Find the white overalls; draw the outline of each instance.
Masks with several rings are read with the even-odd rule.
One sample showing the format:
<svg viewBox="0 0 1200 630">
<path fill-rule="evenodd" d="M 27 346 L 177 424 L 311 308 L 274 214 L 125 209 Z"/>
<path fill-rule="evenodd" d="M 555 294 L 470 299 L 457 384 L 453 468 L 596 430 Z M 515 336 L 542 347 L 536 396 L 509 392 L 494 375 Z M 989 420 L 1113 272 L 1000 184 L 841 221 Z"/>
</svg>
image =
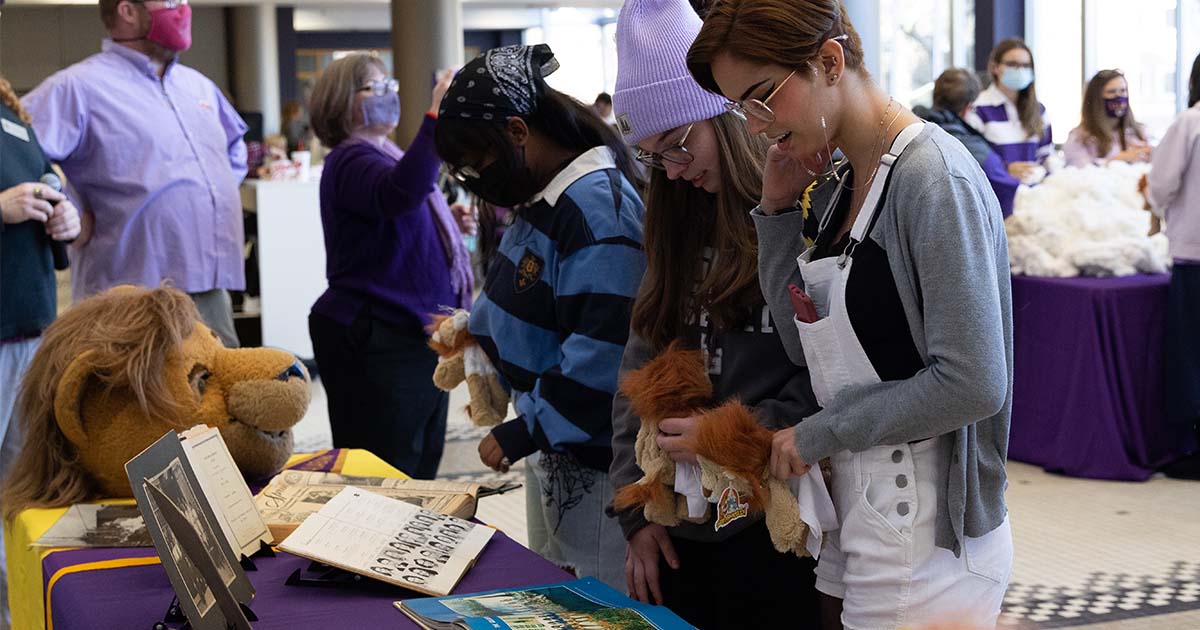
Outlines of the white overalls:
<svg viewBox="0 0 1200 630">
<path fill-rule="evenodd" d="M 940 446 L 952 437 L 943 435 L 912 444 L 880 445 L 858 453 L 843 451 L 832 456 L 832 496 L 841 530 L 830 533 L 817 568 L 817 590 L 844 600 L 842 619 L 846 630 L 884 630 L 935 622 L 952 623 L 955 628 L 994 628 L 1011 571 L 1012 543 L 1008 520 L 984 537 L 966 539 L 960 556 L 934 545 L 939 478 L 946 476 L 948 447 Z M 846 387 L 881 382 L 852 327 L 845 300 L 855 246 L 864 240 L 882 203 L 891 166 L 925 124 L 916 122 L 903 130 L 882 162 L 850 233 L 850 243 L 841 255 L 813 261 L 815 246 L 797 258 L 806 293 L 811 297 L 820 317 L 815 323 L 796 322 L 818 404 L 827 408 Z M 826 212 L 820 231 L 826 230 L 841 191 L 840 187 Z"/>
</svg>

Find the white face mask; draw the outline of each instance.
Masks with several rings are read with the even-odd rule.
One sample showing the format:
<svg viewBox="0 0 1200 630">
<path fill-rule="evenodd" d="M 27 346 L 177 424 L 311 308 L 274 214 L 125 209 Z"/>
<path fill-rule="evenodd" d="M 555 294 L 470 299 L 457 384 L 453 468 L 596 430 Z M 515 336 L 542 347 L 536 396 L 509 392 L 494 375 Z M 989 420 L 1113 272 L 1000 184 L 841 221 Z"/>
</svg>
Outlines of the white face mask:
<svg viewBox="0 0 1200 630">
<path fill-rule="evenodd" d="M 1034 81 L 1034 74 L 1032 68 L 1020 68 L 1006 67 L 999 81 L 1006 87 L 1018 92 L 1028 87 Z"/>
</svg>

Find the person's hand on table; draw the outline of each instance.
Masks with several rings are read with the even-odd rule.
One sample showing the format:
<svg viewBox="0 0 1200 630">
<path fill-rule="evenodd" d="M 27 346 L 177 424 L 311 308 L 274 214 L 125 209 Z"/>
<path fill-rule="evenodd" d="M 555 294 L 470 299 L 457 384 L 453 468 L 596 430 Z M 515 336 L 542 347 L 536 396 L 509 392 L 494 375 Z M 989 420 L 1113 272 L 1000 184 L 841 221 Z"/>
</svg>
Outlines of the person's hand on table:
<svg viewBox="0 0 1200 630">
<path fill-rule="evenodd" d="M 490 433 L 481 440 L 478 450 L 482 464 L 498 472 L 505 473 L 509 471 L 511 463 L 505 456 L 501 447 L 497 439 Z"/>
<path fill-rule="evenodd" d="M 679 570 L 680 562 L 667 531 L 662 525 L 651 523 L 639 529 L 627 543 L 626 572 L 627 587 L 630 596 L 643 603 L 663 605 L 663 601 L 660 585 L 660 556 L 664 558 L 672 569 Z"/>
<path fill-rule="evenodd" d="M 776 432 L 773 437 L 770 467 L 772 475 L 781 481 L 787 481 L 793 476 L 800 476 L 806 474 L 812 466 L 805 462 L 798 452 L 795 445 L 795 427 L 790 427 Z"/>
<path fill-rule="evenodd" d="M 26 182 L 12 187 L 0 192 L 0 213 L 5 224 L 16 224 L 31 220 L 43 223 L 48 223 L 54 215 L 54 205 L 65 200 L 65 195 L 43 184 L 30 182 Z"/>
<path fill-rule="evenodd" d="M 1008 173 L 1018 180 L 1025 181 L 1039 165 L 1035 162 L 1013 162 L 1008 164 Z"/>
<path fill-rule="evenodd" d="M 655 440 L 657 444 L 671 460 L 677 463 L 685 462 L 694 464 L 698 463 L 696 454 L 687 446 L 692 440 L 699 421 L 698 415 L 684 418 L 666 418 L 659 425 L 659 433 Z"/>
<path fill-rule="evenodd" d="M 1120 161 L 1130 163 L 1149 162 L 1151 157 L 1151 147 L 1131 147 L 1118 153 L 1108 160 L 1109 162 L 1116 161 Z"/>
<path fill-rule="evenodd" d="M 79 211 L 70 200 L 65 199 L 53 207 L 53 214 L 45 226 L 46 232 L 53 240 L 61 242 L 74 240 L 81 234 L 81 220 Z"/>
</svg>

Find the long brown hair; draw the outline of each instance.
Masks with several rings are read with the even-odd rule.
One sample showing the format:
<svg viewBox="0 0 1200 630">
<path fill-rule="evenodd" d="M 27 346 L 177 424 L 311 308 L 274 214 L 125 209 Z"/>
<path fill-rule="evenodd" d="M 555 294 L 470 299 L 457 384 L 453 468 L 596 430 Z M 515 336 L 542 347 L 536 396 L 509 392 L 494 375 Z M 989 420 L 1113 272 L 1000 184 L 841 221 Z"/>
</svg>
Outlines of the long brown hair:
<svg viewBox="0 0 1200 630">
<path fill-rule="evenodd" d="M 31 124 L 32 120 L 30 115 L 23 107 L 19 99 L 15 93 L 10 83 L 2 76 L 0 76 L 0 103 L 2 103 L 14 112 L 19 118 L 23 122 L 27 125 Z"/>
<path fill-rule="evenodd" d="M 842 35 L 848 36 L 842 43 L 845 68 L 865 73 L 861 39 L 853 27 L 842 3 L 836 0 L 813 0 L 802 2 L 791 0 L 723 0 L 710 8 L 701 30 L 689 50 L 687 61 L 690 72 L 700 85 L 711 92 L 721 93 L 712 75 L 710 64 L 717 55 L 726 52 L 753 63 L 763 65 L 772 64 L 799 70 L 817 55 L 825 40 Z M 810 78 L 809 73 L 801 72 L 797 75 Z"/>
<path fill-rule="evenodd" d="M 719 193 L 709 193 L 682 180 L 671 181 L 662 170 L 652 171 L 645 192 L 644 244 L 647 256 L 647 268 L 633 309 L 631 328 L 658 352 L 684 334 L 687 323 L 696 321 L 701 309 L 707 312 L 716 329 L 723 332 L 743 325 L 751 307 L 762 299 L 758 281 L 756 234 L 748 213 L 760 196 L 767 142 L 763 137 L 750 135 L 743 122 L 728 112 L 710 119 L 716 139 L 723 184 Z M 704 247 L 710 247 L 714 258 L 702 278 Z"/>
<path fill-rule="evenodd" d="M 1036 66 L 1032 65 L 1035 81 L 1019 92 L 1016 105 L 1021 124 L 1028 136 L 1040 139 L 1046 127 L 1041 110 L 1041 106 L 1036 94 Z M 1029 53 L 1031 64 L 1035 64 L 1032 52 L 1021 38 L 1008 38 L 997 44 L 992 51 L 990 57 L 989 70 L 992 80 L 997 81 L 995 71 L 1001 65 L 1001 61 L 1006 53 L 1014 49 L 1022 49 Z"/>
<path fill-rule="evenodd" d="M 1103 93 L 1106 85 L 1112 80 L 1118 78 L 1124 79 L 1124 75 L 1118 70 L 1101 70 L 1091 79 L 1086 87 L 1082 106 L 1080 127 L 1089 136 L 1100 156 L 1106 156 L 1112 148 L 1112 133 L 1107 124 L 1110 118 L 1107 114 Z M 1136 121 L 1131 107 L 1127 105 L 1125 114 L 1117 120 L 1116 131 L 1121 150 L 1127 150 L 1126 135 L 1131 131 L 1141 140 L 1146 141 L 1144 133 Z"/>
<path fill-rule="evenodd" d="M 55 398 L 60 381 L 73 361 L 84 361 L 102 389 L 127 388 L 133 392 L 146 415 L 172 424 L 182 411 L 166 379 L 166 361 L 195 327 L 200 315 L 187 295 L 176 289 L 164 287 L 155 289 L 125 287 L 114 289 L 74 305 L 44 331 L 43 340 L 19 386 L 14 416 L 19 422 L 25 444 L 11 468 L 12 473 L 5 478 L 0 498 L 5 521 L 28 507 L 69 505 L 88 499 L 95 491 L 72 446 L 56 421 Z"/>
</svg>

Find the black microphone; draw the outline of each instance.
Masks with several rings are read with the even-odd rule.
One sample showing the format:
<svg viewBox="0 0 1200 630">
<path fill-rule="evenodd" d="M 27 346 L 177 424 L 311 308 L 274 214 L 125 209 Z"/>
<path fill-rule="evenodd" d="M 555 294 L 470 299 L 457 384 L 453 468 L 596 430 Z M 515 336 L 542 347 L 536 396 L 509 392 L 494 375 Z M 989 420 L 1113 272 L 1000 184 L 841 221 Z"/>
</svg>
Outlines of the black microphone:
<svg viewBox="0 0 1200 630">
<path fill-rule="evenodd" d="M 65 242 L 51 240 L 51 248 L 53 259 L 53 265 L 56 270 L 63 270 L 69 267 L 69 261 Z M 40 183 L 56 191 L 61 193 L 63 189 L 61 179 L 54 173 L 44 173 L 40 179 Z"/>
</svg>

